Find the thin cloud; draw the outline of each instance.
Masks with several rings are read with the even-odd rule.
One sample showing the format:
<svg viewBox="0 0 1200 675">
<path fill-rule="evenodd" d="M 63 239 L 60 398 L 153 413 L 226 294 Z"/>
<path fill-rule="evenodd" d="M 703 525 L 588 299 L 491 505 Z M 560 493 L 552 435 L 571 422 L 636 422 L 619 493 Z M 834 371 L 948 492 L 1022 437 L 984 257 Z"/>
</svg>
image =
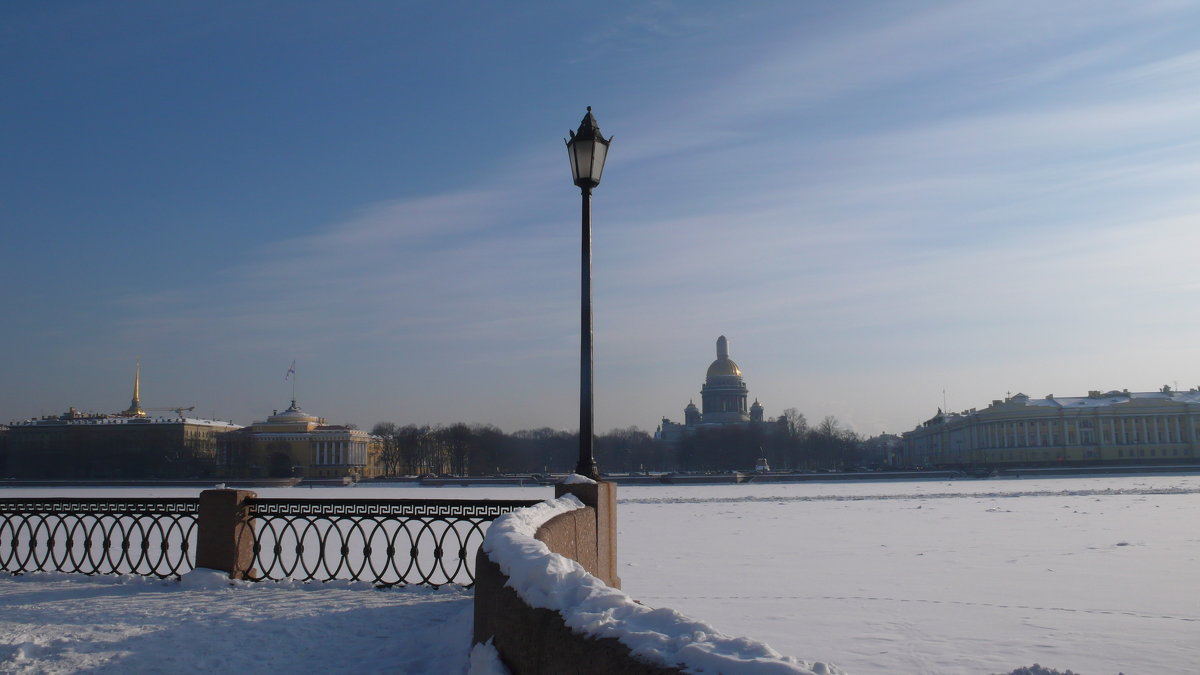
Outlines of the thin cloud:
<svg viewBox="0 0 1200 675">
<path fill-rule="evenodd" d="M 1086 2 L 1040 7 L 994 3 L 954 3 L 859 22 L 824 23 L 825 37 L 800 26 L 796 39 L 774 41 L 697 86 L 692 96 L 604 118 L 605 132 L 619 131 L 604 187 L 598 191 L 594 238 L 598 385 L 604 388 L 602 414 L 622 424 L 676 412 L 693 392 L 715 335 L 725 333 L 765 368 L 753 373 L 751 386 L 774 406 L 803 405 L 806 413 L 853 416 L 820 398 L 889 410 L 859 416 L 896 431 L 895 421 L 926 414 L 929 400 L 910 394 L 927 377 L 950 381 L 965 401 L 994 396 L 997 383 L 960 385 L 962 381 L 1018 377 L 995 367 L 997 359 L 1016 363 L 1024 378 L 1057 359 L 1121 360 L 1122 345 L 1143 340 L 1172 321 L 1184 333 L 1195 326 L 1178 308 L 1195 304 L 1186 255 L 1200 244 L 1192 222 L 1199 165 L 1191 126 L 1200 111 L 1200 97 L 1182 85 L 1200 62 L 1194 52 L 1152 55 L 1123 68 L 1137 39 L 1096 47 L 1092 38 L 1125 24 L 1184 16 L 1170 4 L 1106 11 Z M 435 382 L 429 397 L 402 395 L 417 417 L 440 405 L 461 405 L 464 417 L 483 420 L 500 409 L 475 390 L 517 377 L 525 388 L 547 374 L 570 380 L 578 337 L 578 197 L 565 182 L 565 162 L 540 148 L 495 162 L 518 169 L 489 176 L 454 192 L 382 202 L 315 231 L 248 252 L 204 285 L 126 296 L 121 307 L 126 333 L 258 353 L 268 343 L 355 359 L 392 348 L 421 355 L 416 364 L 392 363 L 432 379 L 464 378 L 459 389 Z M 868 94 L 879 109 L 865 113 L 853 102 Z M 1106 331 L 1118 333 L 1121 346 L 1095 339 Z M 859 123 L 813 122 L 861 114 Z M 639 372 L 655 376 L 653 386 L 637 386 Z M 538 402 L 525 402 L 523 414 L 537 416 Z M 638 31 L 656 32 L 654 13 Z M 1064 374 L 1063 388 L 1083 381 Z"/>
</svg>

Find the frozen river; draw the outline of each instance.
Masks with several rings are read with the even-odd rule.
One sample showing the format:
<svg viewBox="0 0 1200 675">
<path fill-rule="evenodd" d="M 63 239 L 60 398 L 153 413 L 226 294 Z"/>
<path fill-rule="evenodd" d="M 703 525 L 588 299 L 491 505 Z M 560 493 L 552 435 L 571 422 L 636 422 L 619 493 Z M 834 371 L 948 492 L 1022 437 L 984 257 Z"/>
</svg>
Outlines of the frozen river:
<svg viewBox="0 0 1200 675">
<path fill-rule="evenodd" d="M 707 487 L 698 491 L 622 489 L 621 553 L 625 590 L 646 603 L 705 618 L 721 629 L 764 640 L 783 653 L 835 663 L 853 673 L 995 673 L 1034 663 L 1086 673 L 1195 673 L 1200 654 L 1200 478 L 1194 476 L 1144 477 Z"/>
<path fill-rule="evenodd" d="M 627 592 L 650 606 L 667 606 L 708 622 L 724 632 L 762 639 L 784 654 L 837 664 L 851 673 L 1001 673 L 1035 663 L 1085 674 L 1194 672 L 1200 657 L 1200 476 L 1152 476 L 932 482 L 883 482 L 694 486 L 622 486 L 619 509 L 621 575 Z M 259 490 L 262 496 L 530 498 L 549 497 L 548 488 L 354 488 Z M 19 632 L 28 647 L 20 654 L 68 657 L 69 647 L 48 651 L 37 646 L 36 627 L 15 624 L 4 629 Z M 87 490 L 90 496 L 174 496 L 196 490 Z M 0 496 L 63 495 L 62 491 L 4 489 Z M 313 599 L 312 616 L 320 615 L 320 594 L 293 590 Z M 27 672 L 70 672 L 69 658 L 55 667 Z M 459 600 L 444 605 L 461 613 Z"/>
</svg>

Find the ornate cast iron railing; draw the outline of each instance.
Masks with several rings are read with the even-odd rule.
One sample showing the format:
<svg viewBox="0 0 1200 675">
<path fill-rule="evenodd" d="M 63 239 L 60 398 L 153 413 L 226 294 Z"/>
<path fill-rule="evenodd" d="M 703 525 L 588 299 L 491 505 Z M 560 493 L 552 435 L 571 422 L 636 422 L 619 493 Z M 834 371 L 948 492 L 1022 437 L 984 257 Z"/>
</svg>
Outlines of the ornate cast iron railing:
<svg viewBox="0 0 1200 675">
<path fill-rule="evenodd" d="M 255 532 L 253 570 L 248 571 L 250 578 L 316 580 L 345 579 L 366 581 L 379 585 L 428 584 L 436 587 L 447 584 L 474 584 L 474 556 L 489 523 L 501 514 L 538 503 L 534 501 L 492 500 L 379 500 L 361 501 L 314 499 L 253 499 L 247 501 Z"/>
<path fill-rule="evenodd" d="M 252 579 L 363 580 L 379 585 L 472 585 L 474 581 L 474 556 L 490 522 L 498 516 L 538 501 L 255 499 L 245 502 L 255 535 Z M 199 523 L 199 499 L 44 498 L 40 499 L 0 499 L 0 571 L 15 573 L 51 571 L 90 574 L 134 574 L 164 578 L 175 577 L 194 569 Z"/>
<path fill-rule="evenodd" d="M 173 577 L 193 569 L 198 515 L 198 499 L 45 498 L 41 499 L 0 499 L 0 570 L 16 574 L 35 571 L 56 571 L 89 574 L 134 574 L 158 577 Z"/>
</svg>

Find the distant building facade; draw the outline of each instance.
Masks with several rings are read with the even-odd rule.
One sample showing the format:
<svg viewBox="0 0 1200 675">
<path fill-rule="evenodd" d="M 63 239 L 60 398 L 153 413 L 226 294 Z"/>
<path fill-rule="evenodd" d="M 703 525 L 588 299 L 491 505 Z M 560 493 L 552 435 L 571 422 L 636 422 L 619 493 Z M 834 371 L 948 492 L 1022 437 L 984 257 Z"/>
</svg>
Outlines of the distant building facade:
<svg viewBox="0 0 1200 675">
<path fill-rule="evenodd" d="M 295 477 L 316 478 L 369 478 L 379 474 L 382 439 L 349 426 L 329 425 L 323 418 L 307 414 L 293 401 L 290 407 L 248 427 L 222 421 L 184 417 L 191 408 L 172 408 L 179 417 L 154 416 L 154 410 L 140 406 L 140 366 L 135 372 L 132 403 L 120 413 L 84 413 L 72 408 L 60 415 L 31 419 L 0 427 L 0 477 L 23 479 L 146 479 Z"/>
<path fill-rule="evenodd" d="M 263 421 L 256 421 L 250 426 L 222 436 L 218 460 L 222 475 L 234 478 L 287 477 L 322 478 L 369 478 L 380 474 L 380 456 L 384 440 L 365 431 L 338 425 L 329 425 L 324 418 L 304 413 L 293 399 L 290 407 L 282 412 L 276 412 Z"/>
<path fill-rule="evenodd" d="M 184 417 L 183 413 L 193 408 L 173 408 L 178 417 L 153 417 L 140 405 L 140 365 L 135 370 L 132 402 L 126 410 L 113 414 L 79 412 L 73 406 L 64 414 L 23 421 L 9 425 L 6 476 L 19 479 L 172 479 L 210 477 L 215 474 L 218 437 L 241 427 L 230 422 Z"/>
<path fill-rule="evenodd" d="M 1165 386 L 1159 392 L 1093 391 L 1083 397 L 1033 399 L 1021 393 L 994 402 L 985 409 L 951 413 L 941 412 L 904 435 L 901 462 L 907 465 L 938 466 L 1049 465 L 1073 463 L 1128 462 L 1170 463 L 1200 460 L 1200 391 L 1176 392 Z"/>
<path fill-rule="evenodd" d="M 9 454 L 8 449 L 9 427 L 0 423 L 0 477 L 8 476 L 8 458 Z"/>
<path fill-rule="evenodd" d="M 72 408 L 65 414 L 24 421 L 11 425 L 9 429 L 7 475 L 19 479 L 51 478 L 58 479 L 107 479 L 120 478 L 153 479 L 206 477 L 214 474 L 218 435 L 240 428 L 229 422 L 181 417 L 159 417 L 80 413 Z"/>
<path fill-rule="evenodd" d="M 20 479 L 172 479 L 210 477 L 215 474 L 218 437 L 241 427 L 230 422 L 186 417 L 182 414 L 192 408 L 173 408 L 178 417 L 154 416 L 140 405 L 140 365 L 135 371 L 132 402 L 127 409 L 119 413 L 83 413 L 71 406 L 66 413 L 11 423 L 7 433 L 7 461 L 4 467 L 4 476 Z"/>
<path fill-rule="evenodd" d="M 703 426 L 738 425 L 763 422 L 763 408 L 756 398 L 753 404 L 748 406 L 749 393 L 739 366 L 730 359 L 727 338 L 722 335 L 716 341 L 716 358 L 707 369 L 705 381 L 701 388 L 701 409 L 691 402 L 684 408 L 684 420 L 682 425 L 664 417 L 656 433 L 656 438 L 667 443 L 678 443 L 688 434 L 693 433 Z"/>
<path fill-rule="evenodd" d="M 879 435 L 867 438 L 861 444 L 862 454 L 859 460 L 867 467 L 891 466 L 899 464 L 903 446 L 903 438 L 898 435 L 884 432 Z"/>
</svg>

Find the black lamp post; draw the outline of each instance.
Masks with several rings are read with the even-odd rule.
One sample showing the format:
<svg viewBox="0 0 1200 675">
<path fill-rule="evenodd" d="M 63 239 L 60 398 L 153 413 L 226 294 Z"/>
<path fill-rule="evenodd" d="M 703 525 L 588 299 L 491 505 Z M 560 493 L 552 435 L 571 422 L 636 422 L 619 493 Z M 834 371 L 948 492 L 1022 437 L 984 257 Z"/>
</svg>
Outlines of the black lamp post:
<svg viewBox="0 0 1200 675">
<path fill-rule="evenodd" d="M 599 478 L 598 469 L 593 456 L 594 431 L 593 424 L 593 388 L 591 284 L 591 192 L 600 182 L 611 138 L 604 139 L 589 106 L 577 132 L 570 132 L 571 138 L 566 141 L 574 183 L 582 191 L 582 247 L 581 251 L 582 269 L 581 307 L 580 408 L 580 441 L 579 458 L 575 472 L 593 479 Z"/>
</svg>

